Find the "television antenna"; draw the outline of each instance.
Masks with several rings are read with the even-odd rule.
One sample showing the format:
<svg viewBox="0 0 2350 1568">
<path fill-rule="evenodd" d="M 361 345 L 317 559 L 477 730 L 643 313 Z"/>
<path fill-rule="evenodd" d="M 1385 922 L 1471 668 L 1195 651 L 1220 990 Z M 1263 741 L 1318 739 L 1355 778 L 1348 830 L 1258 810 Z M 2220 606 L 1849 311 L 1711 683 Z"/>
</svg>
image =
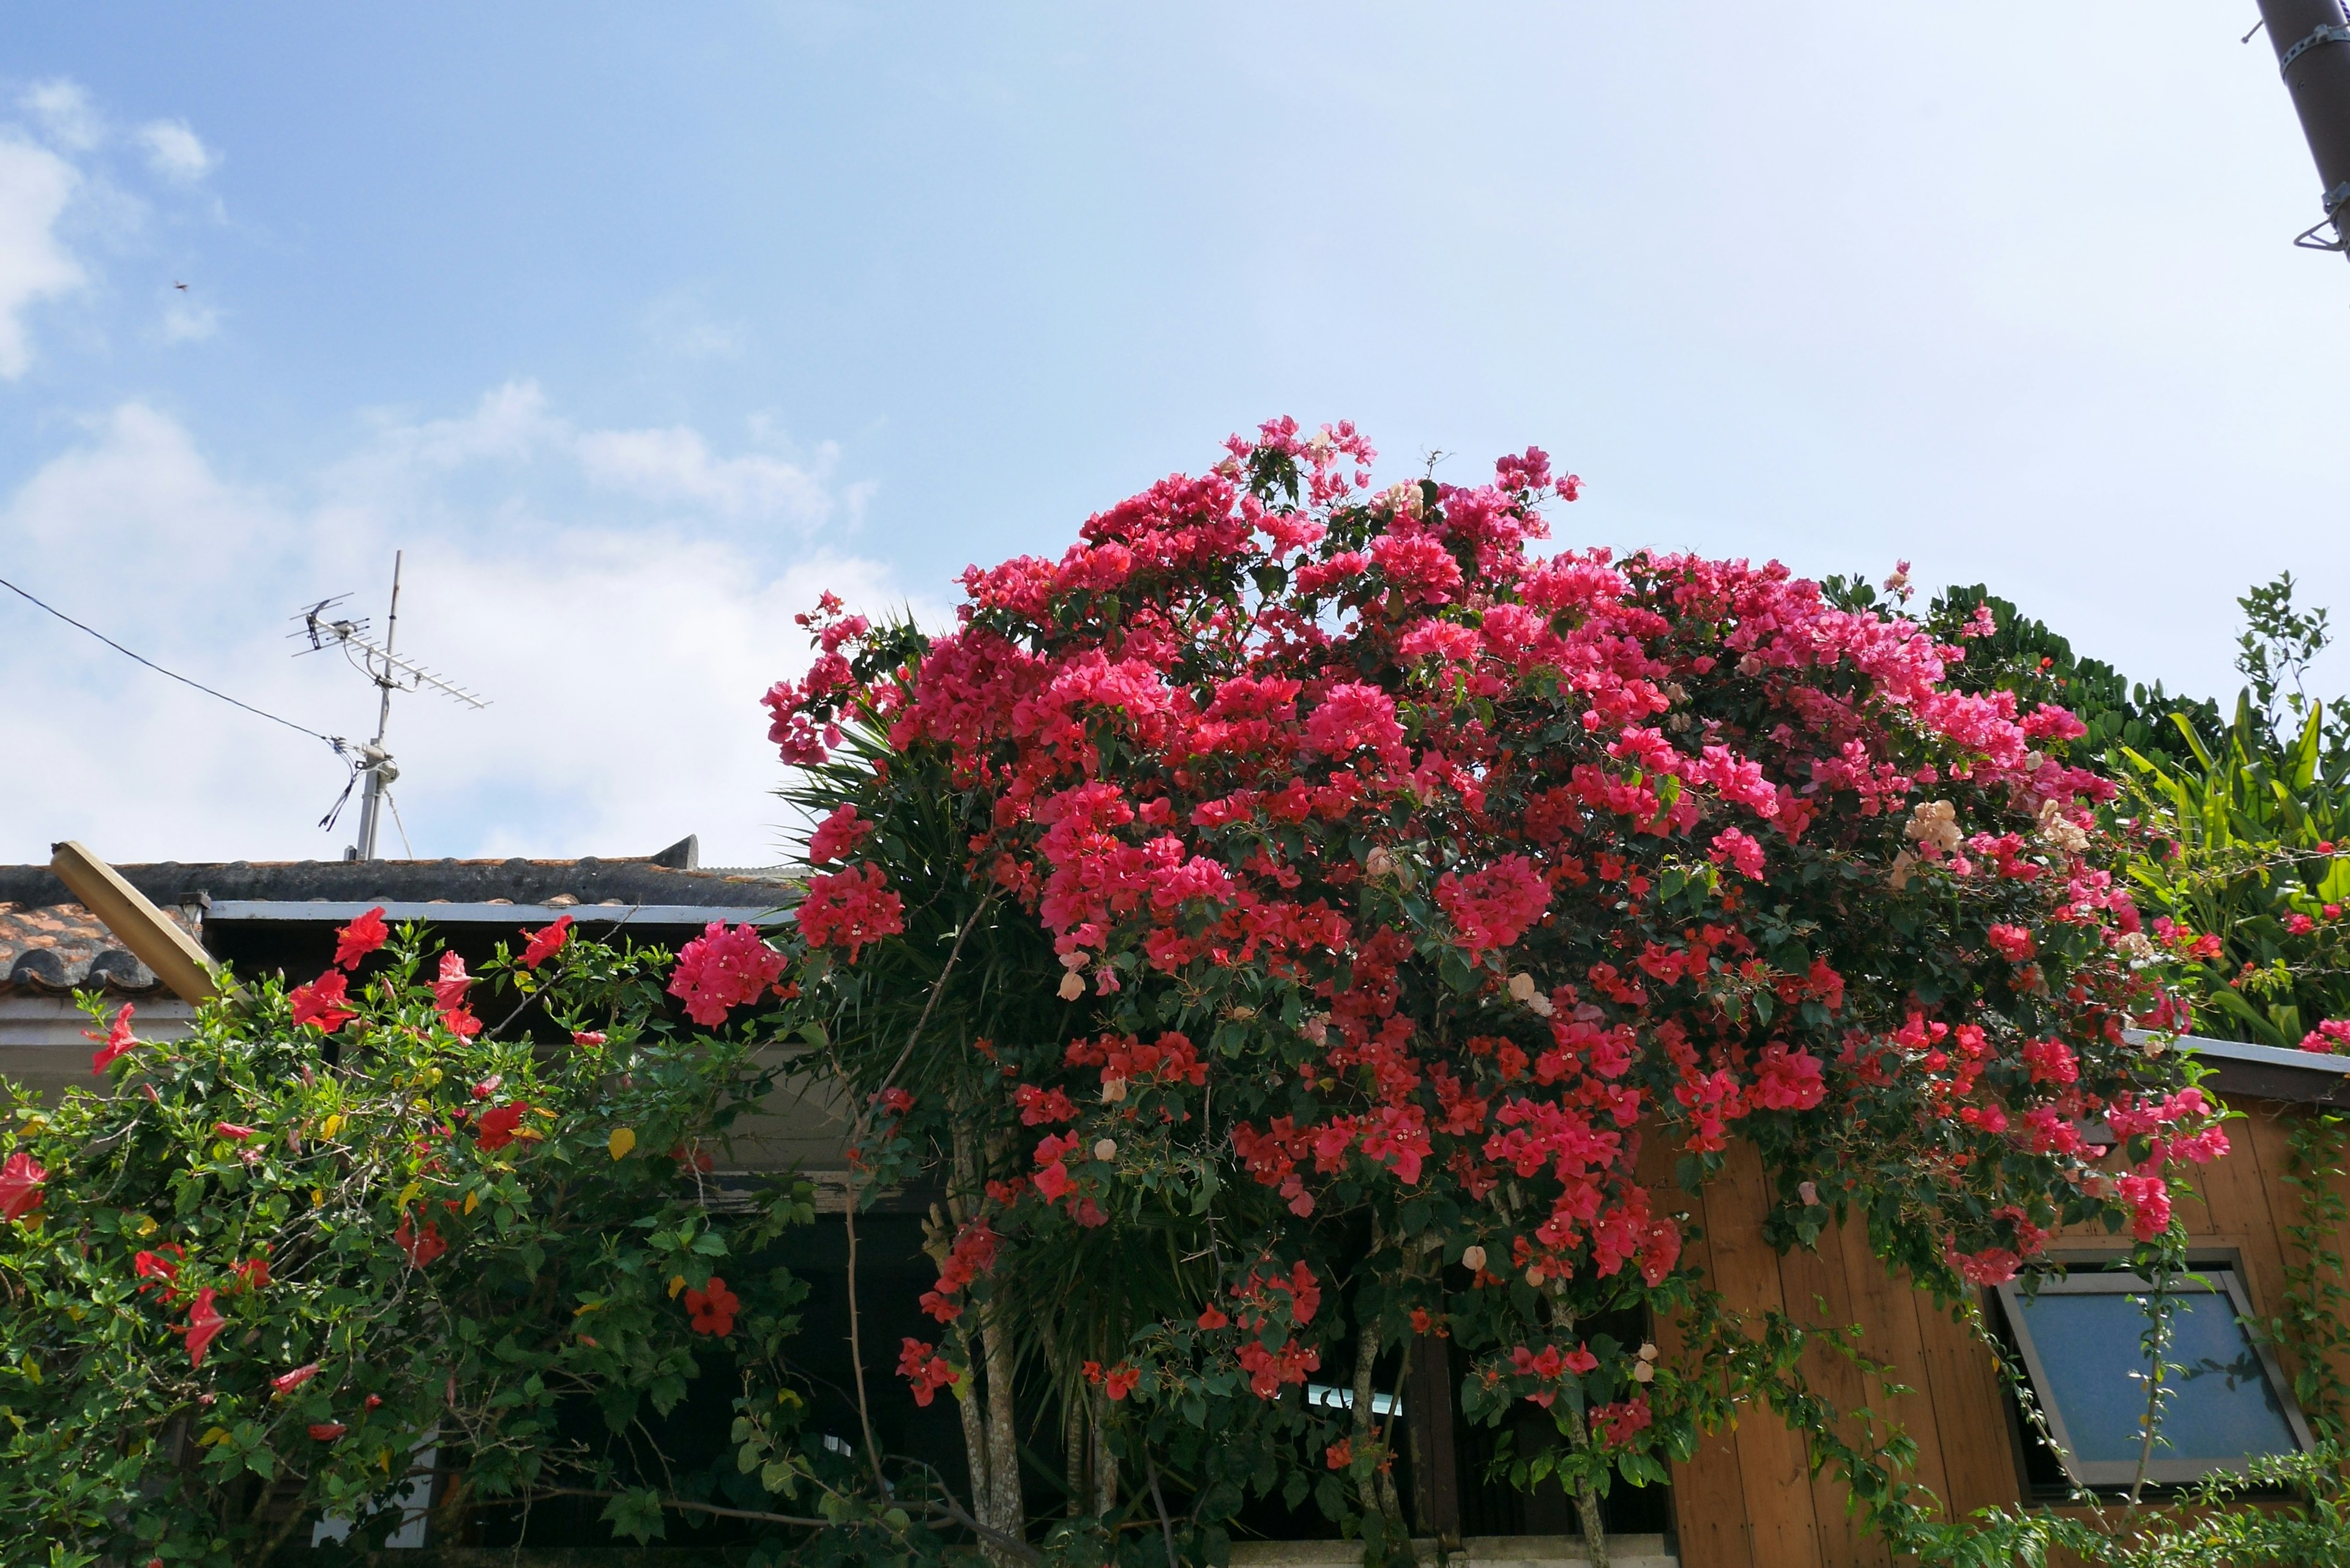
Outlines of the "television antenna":
<svg viewBox="0 0 2350 1568">
<path fill-rule="evenodd" d="M 400 771 L 384 745 L 393 692 L 431 689 L 477 711 L 487 707 L 490 701 L 394 651 L 404 552 L 396 552 L 390 607 L 381 642 L 369 637 L 368 618 L 338 617 L 331 612 L 349 598 L 348 594 L 317 602 L 294 617 L 302 626 L 290 636 L 307 642 L 295 656 L 337 649 L 380 690 L 379 726 L 374 740 L 359 747 L 352 782 L 365 776 L 356 844 L 346 851 L 345 859 L 375 860 L 382 806 L 390 803 L 390 787 Z"/>
</svg>

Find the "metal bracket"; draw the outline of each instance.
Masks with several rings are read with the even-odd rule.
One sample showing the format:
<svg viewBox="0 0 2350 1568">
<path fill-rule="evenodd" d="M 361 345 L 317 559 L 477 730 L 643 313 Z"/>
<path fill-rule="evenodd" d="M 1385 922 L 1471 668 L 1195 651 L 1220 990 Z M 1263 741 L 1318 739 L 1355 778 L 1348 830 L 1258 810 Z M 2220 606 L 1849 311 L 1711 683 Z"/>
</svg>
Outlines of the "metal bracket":
<svg viewBox="0 0 2350 1568">
<path fill-rule="evenodd" d="M 2281 76 L 2303 54 L 2310 49 L 2325 44 L 2350 43 L 2350 26 L 2321 25 L 2311 33 L 2288 47 L 2280 58 Z"/>
<path fill-rule="evenodd" d="M 2334 223 L 2335 214 L 2350 201 L 2350 182 L 2346 182 L 2324 195 L 2322 202 L 2327 216 L 2296 237 L 2293 243 L 2297 247 L 2330 252 L 2343 252 L 2350 248 L 2350 235 L 2345 235 L 2337 225 L 2337 238 L 2329 242 L 2316 239 L 2317 233 Z"/>
</svg>

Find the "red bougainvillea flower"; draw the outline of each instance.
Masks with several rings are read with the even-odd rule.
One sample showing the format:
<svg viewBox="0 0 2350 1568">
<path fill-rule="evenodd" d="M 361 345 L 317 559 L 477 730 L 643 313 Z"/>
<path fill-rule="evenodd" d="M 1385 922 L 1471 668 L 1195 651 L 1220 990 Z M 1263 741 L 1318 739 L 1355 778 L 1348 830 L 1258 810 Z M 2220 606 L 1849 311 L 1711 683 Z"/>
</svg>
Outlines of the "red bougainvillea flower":
<svg viewBox="0 0 2350 1568">
<path fill-rule="evenodd" d="M 715 920 L 682 949 L 666 990 L 682 1001 L 688 1014 L 697 1024 L 713 1028 L 723 1024 L 730 1009 L 758 1000 L 775 981 L 784 969 L 784 957 L 764 943 L 755 927 L 745 922 L 730 929 Z"/>
<path fill-rule="evenodd" d="M 1108 1398 L 1113 1401 L 1122 1401 L 1138 1384 L 1140 1378 L 1140 1371 L 1128 1364 L 1123 1364 L 1107 1370 L 1103 1379 L 1103 1386 Z"/>
<path fill-rule="evenodd" d="M 316 1376 L 321 1369 L 320 1363 L 312 1363 L 288 1371 L 271 1379 L 271 1386 L 277 1396 L 288 1395 Z"/>
<path fill-rule="evenodd" d="M 1353 1462 L 1353 1452 L 1350 1438 L 1342 1438 L 1326 1449 L 1325 1461 L 1327 1468 L 1334 1471 L 1347 1469 Z"/>
<path fill-rule="evenodd" d="M 314 1440 L 328 1442 L 340 1438 L 347 1431 L 346 1424 L 338 1422 L 312 1423 L 307 1428 L 307 1436 Z"/>
<path fill-rule="evenodd" d="M 313 1025 L 327 1033 L 336 1033 L 356 1014 L 348 1007 L 347 976 L 338 970 L 330 970 L 312 982 L 294 989 L 288 996 L 296 1026 Z"/>
<path fill-rule="evenodd" d="M 189 1322 L 185 1331 L 185 1344 L 192 1366 L 201 1368 L 212 1341 L 224 1330 L 227 1320 L 216 1307 L 216 1292 L 210 1286 L 198 1291 L 190 1310 Z"/>
<path fill-rule="evenodd" d="M 723 1337 L 732 1333 L 735 1314 L 739 1307 L 739 1299 L 726 1286 L 723 1278 L 712 1275 L 705 1290 L 687 1289 L 683 1298 L 691 1317 L 692 1332 Z"/>
<path fill-rule="evenodd" d="M 134 1010 L 134 1004 L 125 1003 L 119 1011 L 100 1048 L 92 1056 L 92 1074 L 100 1075 L 114 1061 L 136 1047 L 140 1043 L 133 1037 L 130 1022 Z M 85 1031 L 86 1037 L 99 1039 L 94 1032 Z"/>
<path fill-rule="evenodd" d="M 233 1142 L 240 1142 L 255 1137 L 257 1129 L 252 1127 L 223 1121 L 215 1123 L 213 1131 L 221 1137 Z"/>
<path fill-rule="evenodd" d="M 367 911 L 338 930 L 335 963 L 344 970 L 355 971 L 363 959 L 384 945 L 390 934 L 383 918 L 384 909 L 380 906 Z"/>
<path fill-rule="evenodd" d="M 494 1152 L 515 1141 L 521 1120 L 530 1107 L 525 1102 L 515 1101 L 484 1111 L 474 1123 L 477 1146 L 485 1152 Z"/>
<path fill-rule="evenodd" d="M 411 1266 L 420 1270 L 427 1267 L 448 1250 L 433 1221 L 427 1221 L 418 1228 L 411 1215 L 403 1213 L 393 1235 L 394 1242 L 401 1248 Z"/>
<path fill-rule="evenodd" d="M 918 1406 L 929 1407 L 940 1389 L 951 1386 L 958 1380 L 956 1371 L 944 1358 L 935 1355 L 935 1345 L 909 1337 L 902 1339 L 899 1373 L 910 1382 L 913 1397 Z"/>
<path fill-rule="evenodd" d="M 525 931 L 528 942 L 518 961 L 525 968 L 535 970 L 546 960 L 560 951 L 567 943 L 574 919 L 573 916 L 567 914 L 557 918 L 553 923 L 535 932 Z"/>
<path fill-rule="evenodd" d="M 852 963 L 864 945 L 903 931 L 902 903 L 878 866 L 865 865 L 830 875 L 820 874 L 809 877 L 806 895 L 795 914 L 806 940 L 816 946 L 846 946 Z"/>
<path fill-rule="evenodd" d="M 834 863 L 855 852 L 873 832 L 873 824 L 860 819 L 854 805 L 844 805 L 830 814 L 819 824 L 811 836 L 808 851 L 809 862 L 815 866 Z"/>
</svg>

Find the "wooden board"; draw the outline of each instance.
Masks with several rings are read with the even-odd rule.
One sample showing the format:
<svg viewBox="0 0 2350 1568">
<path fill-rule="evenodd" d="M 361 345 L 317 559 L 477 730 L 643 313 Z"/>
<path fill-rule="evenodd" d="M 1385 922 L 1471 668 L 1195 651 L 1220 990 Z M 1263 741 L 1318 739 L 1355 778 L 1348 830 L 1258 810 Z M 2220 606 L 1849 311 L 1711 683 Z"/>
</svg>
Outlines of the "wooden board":
<svg viewBox="0 0 2350 1568">
<path fill-rule="evenodd" d="M 1807 1445 L 1765 1406 L 1749 1406 L 1739 1419 L 1737 1449 L 1755 1561 L 1765 1568 L 1821 1562 L 1821 1540 L 1809 1480 Z M 1733 1309 L 1747 1312 L 1785 1309 L 1778 1255 L 1762 1237 L 1762 1225 L 1769 1205 L 1767 1181 L 1758 1154 L 1750 1143 L 1733 1142 L 1723 1170 L 1704 1196 L 1716 1284 Z"/>
</svg>

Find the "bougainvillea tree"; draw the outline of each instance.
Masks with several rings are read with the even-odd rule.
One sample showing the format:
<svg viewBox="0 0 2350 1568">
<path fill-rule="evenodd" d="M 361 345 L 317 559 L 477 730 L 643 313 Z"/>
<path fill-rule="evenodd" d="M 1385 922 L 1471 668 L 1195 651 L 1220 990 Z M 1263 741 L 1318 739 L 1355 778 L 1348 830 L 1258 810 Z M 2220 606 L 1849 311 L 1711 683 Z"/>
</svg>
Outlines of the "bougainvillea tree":
<svg viewBox="0 0 2350 1568">
<path fill-rule="evenodd" d="M 1704 1185 L 1739 1138 L 1758 1147 L 1776 1196 L 1768 1234 L 1789 1246 L 1856 1215 L 1881 1257 L 1944 1293 L 2037 1269 L 2055 1227 L 2101 1221 L 2152 1249 L 2168 1233 L 2174 1168 L 2225 1148 L 2209 1104 L 2171 1059 L 2125 1042 L 2125 1027 L 2176 1023 L 2096 832 L 2107 782 L 2050 753 L 2080 728 L 2065 711 L 1951 689 L 1960 652 L 1902 618 L 1839 607 L 1781 567 L 1657 553 L 1540 552 L 1545 503 L 1577 494 L 1538 450 L 1500 460 L 1490 483 L 1368 485 L 1371 449 L 1345 424 L 1305 434 L 1286 420 L 1088 521 L 1065 555 L 971 569 L 951 633 L 868 624 L 829 599 L 806 620 L 819 650 L 810 672 L 769 692 L 774 737 L 821 824 L 785 968 L 801 988 L 789 1013 L 850 1083 L 859 1169 L 874 1189 L 929 1171 L 947 1190 L 934 1220 L 936 1338 L 897 1347 L 914 1398 L 960 1398 L 981 1514 L 1011 1534 L 1026 1522 L 1012 1426 L 1024 1387 L 1047 1387 L 1066 1438 L 1070 1539 L 1156 1561 L 1184 1535 L 1206 1549 L 1250 1497 L 1312 1494 L 1382 1552 L 1407 1552 L 1384 1400 L 1407 1345 L 1443 1334 L 1471 1358 L 1462 1407 L 1482 1421 L 1530 1398 L 1555 1417 L 1564 1443 L 1531 1473 L 1555 1472 L 1596 1534 L 1600 1492 L 1647 1480 L 1785 1363 L 1753 1357 L 1681 1249 L 1690 1233 L 1672 1195 Z M 1697 1324 L 1674 1353 L 1613 1327 L 1646 1314 Z M 1865 1497 L 1904 1495 L 1856 1472 Z"/>
</svg>

